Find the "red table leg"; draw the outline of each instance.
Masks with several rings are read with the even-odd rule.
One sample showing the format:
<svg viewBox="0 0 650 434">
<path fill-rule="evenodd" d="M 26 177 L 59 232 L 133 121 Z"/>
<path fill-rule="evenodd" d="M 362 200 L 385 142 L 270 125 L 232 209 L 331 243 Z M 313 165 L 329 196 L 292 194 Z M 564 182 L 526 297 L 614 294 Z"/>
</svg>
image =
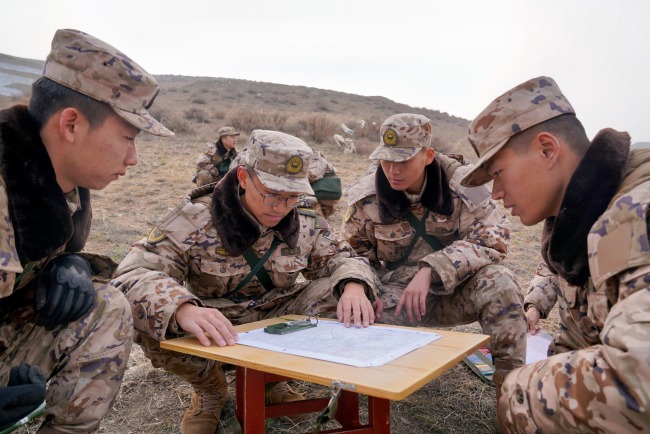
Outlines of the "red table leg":
<svg viewBox="0 0 650 434">
<path fill-rule="evenodd" d="M 241 367 L 236 367 L 236 415 L 244 434 L 265 434 L 265 419 L 267 418 L 322 411 L 328 403 L 329 398 L 320 398 L 290 403 L 272 405 L 266 406 L 265 401 L 265 387 L 267 382 L 285 381 L 289 378 Z M 358 394 L 350 391 L 342 390 L 335 419 L 342 425 L 340 429 L 327 430 L 322 433 L 357 434 L 390 434 L 390 402 L 386 399 L 376 398 L 368 396 L 368 424 L 362 425 L 359 418 Z"/>
</svg>

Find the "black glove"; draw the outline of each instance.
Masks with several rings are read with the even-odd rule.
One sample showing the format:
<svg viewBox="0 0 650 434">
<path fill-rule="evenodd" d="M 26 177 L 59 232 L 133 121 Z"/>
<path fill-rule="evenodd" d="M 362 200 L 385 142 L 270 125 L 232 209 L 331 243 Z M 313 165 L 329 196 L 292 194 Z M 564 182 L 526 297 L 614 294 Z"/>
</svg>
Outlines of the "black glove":
<svg viewBox="0 0 650 434">
<path fill-rule="evenodd" d="M 0 387 L 0 431 L 6 429 L 38 408 L 45 399 L 46 387 L 46 382 L 44 377 L 38 367 L 24 364 L 11 368 L 9 381 L 7 387 Z"/>
<path fill-rule="evenodd" d="M 57 327 L 79 319 L 87 313 L 94 303 L 95 291 L 91 276 L 91 268 L 88 262 L 80 256 L 72 254 L 55 257 L 38 278 L 35 296 L 35 308 L 39 313 L 37 324 L 41 326 L 45 326 L 46 330 L 50 331 Z"/>
</svg>

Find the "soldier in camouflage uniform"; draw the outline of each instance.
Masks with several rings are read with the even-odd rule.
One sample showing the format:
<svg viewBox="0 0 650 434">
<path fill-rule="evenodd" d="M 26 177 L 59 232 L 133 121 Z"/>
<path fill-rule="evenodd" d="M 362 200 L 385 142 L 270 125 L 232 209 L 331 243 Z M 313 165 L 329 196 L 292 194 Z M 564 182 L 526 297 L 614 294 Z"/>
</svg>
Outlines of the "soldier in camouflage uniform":
<svg viewBox="0 0 650 434">
<path fill-rule="evenodd" d="M 573 108 L 551 77 L 539 77 L 524 82 L 495 99 L 470 125 L 469 138 L 480 158 L 476 166 L 462 181 L 463 185 L 474 186 L 493 180 L 492 197 L 503 202 L 527 226 L 545 220 L 541 252 L 547 267 L 555 276 L 544 275 L 543 268 L 526 299 L 544 309 L 544 304 L 553 302 L 552 290 L 556 290 L 560 321 L 559 331 L 550 349 L 548 358 L 512 372 L 504 381 L 502 397 L 498 404 L 498 415 L 503 431 L 517 433 L 581 432 L 586 433 L 650 433 L 650 351 L 647 343 L 650 332 L 650 246 L 648 235 L 650 192 L 650 149 L 630 150 L 629 134 L 611 129 L 601 130 L 590 142 Z"/>
<path fill-rule="evenodd" d="M 501 380 L 512 369 L 525 363 L 525 342 L 526 326 L 520 290 L 512 272 L 498 263 L 506 256 L 510 227 L 509 222 L 490 199 L 487 188 L 462 188 L 459 181 L 471 168 L 460 156 L 437 154 L 431 146 L 432 123 L 426 117 L 415 114 L 400 114 L 389 117 L 380 127 L 381 143 L 369 158 L 380 161 L 379 167 L 345 189 L 344 196 L 349 206 L 341 230 L 341 237 L 350 243 L 357 253 L 369 259 L 381 282 L 379 292 L 385 310 L 381 317 L 382 322 L 411 326 L 415 320 L 425 326 L 450 326 L 479 321 L 485 333 L 491 335 L 491 345 L 496 371 L 494 377 L 498 393 Z"/>
<path fill-rule="evenodd" d="M 228 171 L 232 161 L 237 155 L 236 146 L 239 133 L 232 127 L 223 127 L 218 130 L 218 140 L 214 143 L 208 142 L 203 152 L 198 158 L 196 164 L 197 171 L 192 181 L 199 187 L 219 181 Z"/>
<path fill-rule="evenodd" d="M 307 174 L 312 151 L 301 139 L 279 132 L 255 129 L 251 134 L 244 165 L 233 167 L 219 183 L 196 189 L 154 227 L 147 238 L 137 242 L 118 267 L 113 283 L 126 293 L 134 314 L 135 338 L 155 367 L 163 367 L 187 380 L 194 388 L 191 405 L 184 415 L 182 429 L 185 434 L 214 432 L 228 392 L 222 367 L 210 360 L 160 349 L 159 341 L 190 333 L 198 337 L 203 345 L 234 345 L 238 338 L 232 326 L 286 314 L 335 315 L 349 327 L 353 321 L 356 327 L 367 326 L 375 320 L 371 302 L 374 298 L 373 274 L 366 260 L 357 256 L 346 242 L 339 242 L 324 220 L 312 210 L 295 208 L 302 194 L 313 194 Z M 302 398 L 281 382 L 266 398 L 271 402 L 285 402 Z M 261 267 L 257 273 L 251 270 L 260 262 Z"/>
<path fill-rule="evenodd" d="M 113 47 L 87 34 L 74 30 L 57 30 L 41 78 L 33 84 L 29 107 L 18 105 L 0 112 L 0 349 L 0 431 L 27 414 L 45 399 L 44 422 L 38 433 L 85 433 L 95 431 L 112 406 L 126 369 L 132 338 L 132 317 L 128 303 L 120 291 L 107 284 L 116 265 L 108 258 L 82 252 L 90 229 L 92 216 L 89 189 L 102 189 L 138 162 L 134 140 L 140 130 L 160 136 L 173 135 L 146 112 L 160 90 L 156 81 L 137 64 Z"/>
<path fill-rule="evenodd" d="M 313 151 L 312 158 L 308 170 L 308 180 L 314 192 L 313 196 L 309 195 L 304 197 L 299 204 L 299 206 L 314 209 L 326 219 L 336 211 L 336 205 L 339 201 L 342 194 L 340 180 L 337 175 L 334 166 L 328 162 L 323 154 L 319 151 Z M 246 148 L 233 159 L 230 168 L 235 167 L 242 164 L 246 156 L 247 150 Z"/>
</svg>

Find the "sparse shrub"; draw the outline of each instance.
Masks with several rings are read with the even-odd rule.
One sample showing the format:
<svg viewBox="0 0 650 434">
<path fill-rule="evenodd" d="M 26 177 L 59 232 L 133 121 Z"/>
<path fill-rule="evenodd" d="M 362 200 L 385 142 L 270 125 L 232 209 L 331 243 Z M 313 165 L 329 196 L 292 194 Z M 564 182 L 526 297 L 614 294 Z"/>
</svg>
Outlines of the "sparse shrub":
<svg viewBox="0 0 650 434">
<path fill-rule="evenodd" d="M 336 129 L 336 123 L 331 120 L 327 115 L 312 115 L 307 120 L 307 132 L 309 137 L 318 144 L 322 143 L 330 138 L 334 133 Z"/>
<path fill-rule="evenodd" d="M 254 113 L 248 110 L 243 109 L 230 116 L 230 124 L 238 130 L 241 131 L 251 131 L 257 128 L 257 118 Z"/>
<path fill-rule="evenodd" d="M 202 97 L 192 98 L 191 102 L 195 104 L 206 104 L 206 103 L 205 99 L 201 98 Z"/>
<path fill-rule="evenodd" d="M 157 108 L 153 107 L 153 108 L 149 110 L 150 115 L 155 119 L 159 121 L 166 127 L 175 133 L 179 134 L 191 132 L 191 127 L 189 123 L 183 119 L 179 117 L 176 113 L 171 113 L 164 109 Z"/>
<path fill-rule="evenodd" d="M 193 120 L 199 123 L 211 123 L 212 119 L 207 112 L 199 108 L 195 107 L 192 107 L 184 111 L 186 112 L 184 114 L 185 119 L 189 120 Z"/>
<path fill-rule="evenodd" d="M 319 102 L 316 106 L 317 110 L 320 111 L 328 112 L 331 111 L 331 110 L 327 104 L 326 102 Z"/>
<path fill-rule="evenodd" d="M 270 128 L 279 131 L 284 131 L 287 123 L 288 117 L 288 115 L 284 113 L 279 112 L 275 112 L 270 115 L 271 122 L 273 126 Z"/>
<path fill-rule="evenodd" d="M 363 155 L 370 155 L 379 144 L 379 140 L 372 140 L 365 138 L 364 139 L 354 140 L 356 148 L 358 154 Z"/>
<path fill-rule="evenodd" d="M 214 109 L 213 114 L 214 119 L 225 119 L 226 117 L 226 112 L 222 110 L 215 110 Z"/>
</svg>

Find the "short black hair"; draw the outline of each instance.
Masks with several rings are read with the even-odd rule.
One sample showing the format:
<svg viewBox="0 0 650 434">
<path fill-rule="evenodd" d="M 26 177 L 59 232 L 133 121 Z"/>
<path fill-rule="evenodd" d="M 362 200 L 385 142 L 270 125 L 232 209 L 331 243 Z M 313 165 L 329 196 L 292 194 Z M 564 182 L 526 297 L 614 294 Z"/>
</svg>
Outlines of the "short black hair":
<svg viewBox="0 0 650 434">
<path fill-rule="evenodd" d="M 66 107 L 73 107 L 79 110 L 87 119 L 91 129 L 95 128 L 103 124 L 107 117 L 114 112 L 109 105 L 78 92 L 51 80 L 45 77 L 41 77 L 32 84 L 32 95 L 30 100 L 28 109 L 30 114 L 36 121 L 41 129 L 50 117 L 59 110 Z"/>
<path fill-rule="evenodd" d="M 582 157 L 590 145 L 590 142 L 583 125 L 577 117 L 571 113 L 561 115 L 535 125 L 517 134 L 510 139 L 507 145 L 516 151 L 524 151 L 534 136 L 541 132 L 548 132 L 563 139 L 572 151 Z"/>
</svg>

